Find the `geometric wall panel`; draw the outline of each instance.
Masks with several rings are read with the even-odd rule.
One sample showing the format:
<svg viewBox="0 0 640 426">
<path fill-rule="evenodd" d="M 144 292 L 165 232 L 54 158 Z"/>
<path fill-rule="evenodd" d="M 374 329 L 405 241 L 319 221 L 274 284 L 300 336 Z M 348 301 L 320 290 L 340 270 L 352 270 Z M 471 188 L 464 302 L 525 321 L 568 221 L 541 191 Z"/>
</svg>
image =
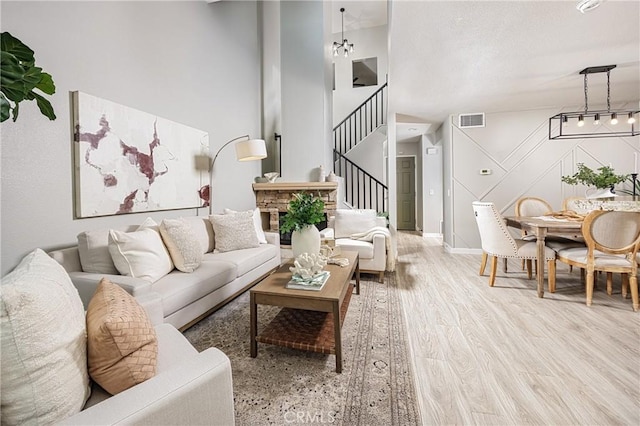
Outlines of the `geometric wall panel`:
<svg viewBox="0 0 640 426">
<path fill-rule="evenodd" d="M 634 152 L 640 156 L 640 137 L 548 140 L 548 118 L 559 111 L 546 109 L 515 113 L 485 113 L 486 128 L 457 128 L 457 122 L 444 124 L 450 126 L 450 138 L 444 140 L 444 144 L 450 144 L 451 160 L 451 176 L 444 176 L 452 181 L 452 211 L 446 212 L 444 221 L 450 228 L 444 232 L 446 244 L 453 249 L 480 248 L 479 235 L 470 202 L 478 200 L 494 202 L 503 215 L 513 215 L 516 200 L 523 196 L 536 196 L 547 200 L 554 208 L 560 210 L 563 198 L 584 194 L 585 187 L 568 185 L 561 182 L 561 176 L 575 173 L 577 162 L 583 162 L 590 167 L 595 168 L 610 164 L 617 173 L 632 173 Z M 481 176 L 478 171 L 482 168 L 492 168 L 493 174 Z"/>
</svg>

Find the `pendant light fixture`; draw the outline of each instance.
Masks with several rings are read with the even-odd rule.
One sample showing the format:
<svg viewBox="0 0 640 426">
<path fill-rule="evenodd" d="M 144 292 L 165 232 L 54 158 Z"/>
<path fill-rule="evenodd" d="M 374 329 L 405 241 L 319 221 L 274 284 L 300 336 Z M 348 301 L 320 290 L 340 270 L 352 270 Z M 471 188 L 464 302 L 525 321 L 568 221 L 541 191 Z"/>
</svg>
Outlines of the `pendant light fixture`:
<svg viewBox="0 0 640 426">
<path fill-rule="evenodd" d="M 342 15 L 342 42 L 333 42 L 333 56 L 338 56 L 340 49 L 344 49 L 343 50 L 344 57 L 348 57 L 350 52 L 351 54 L 354 50 L 354 44 L 349 42 L 344 36 L 344 16 L 345 8 L 341 8 L 340 11 Z"/>
<path fill-rule="evenodd" d="M 636 136 L 640 134 L 640 130 L 635 126 L 640 110 L 612 111 L 610 104 L 610 72 L 617 65 L 607 65 L 584 68 L 579 74 L 584 75 L 584 91 L 585 103 L 583 111 L 559 113 L 549 119 L 549 139 L 574 139 Z M 607 73 L 607 110 L 588 111 L 588 74 Z M 588 126 L 584 123 L 590 123 L 594 124 Z"/>
</svg>

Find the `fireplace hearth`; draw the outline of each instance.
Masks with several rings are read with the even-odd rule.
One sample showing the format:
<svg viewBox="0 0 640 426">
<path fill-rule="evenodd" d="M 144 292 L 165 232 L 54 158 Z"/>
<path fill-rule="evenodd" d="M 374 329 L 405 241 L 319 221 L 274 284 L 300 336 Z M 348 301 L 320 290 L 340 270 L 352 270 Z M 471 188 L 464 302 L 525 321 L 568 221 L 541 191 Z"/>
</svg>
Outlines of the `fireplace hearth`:
<svg viewBox="0 0 640 426">
<path fill-rule="evenodd" d="M 289 202 L 294 198 L 293 194 L 303 192 L 312 193 L 314 196 L 319 197 L 324 201 L 325 207 L 324 212 L 326 218 L 333 215 L 337 207 L 337 182 L 276 182 L 274 183 L 253 183 L 253 189 L 256 195 L 256 203 L 261 212 L 263 224 L 269 224 L 264 228 L 272 232 L 279 232 L 281 217 L 287 211 Z M 281 235 L 281 245 L 286 246 L 290 245 L 290 235 Z M 324 222 L 316 225 L 320 231 L 328 226 L 326 219 Z"/>
</svg>

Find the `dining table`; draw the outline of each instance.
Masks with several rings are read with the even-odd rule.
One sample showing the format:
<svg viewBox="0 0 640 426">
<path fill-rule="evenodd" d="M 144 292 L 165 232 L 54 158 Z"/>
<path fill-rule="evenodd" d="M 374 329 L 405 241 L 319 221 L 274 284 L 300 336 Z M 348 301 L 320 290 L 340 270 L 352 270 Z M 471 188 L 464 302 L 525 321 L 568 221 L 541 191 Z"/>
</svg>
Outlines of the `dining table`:
<svg viewBox="0 0 640 426">
<path fill-rule="evenodd" d="M 567 236 L 581 236 L 582 221 L 562 218 L 558 218 L 551 216 L 539 216 L 535 217 L 521 216 L 506 216 L 504 218 L 507 226 L 523 230 L 536 237 L 537 249 L 537 267 L 536 271 L 537 277 L 537 294 L 541 299 L 544 295 L 545 250 L 545 239 L 548 234 Z"/>
</svg>

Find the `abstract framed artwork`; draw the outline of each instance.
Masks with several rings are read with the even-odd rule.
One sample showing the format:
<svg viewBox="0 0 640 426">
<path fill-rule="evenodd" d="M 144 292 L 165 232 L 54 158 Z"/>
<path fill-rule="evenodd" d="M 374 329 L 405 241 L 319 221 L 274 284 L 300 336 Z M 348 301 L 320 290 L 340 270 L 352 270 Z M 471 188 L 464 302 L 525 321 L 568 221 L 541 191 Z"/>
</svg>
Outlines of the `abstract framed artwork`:
<svg viewBox="0 0 640 426">
<path fill-rule="evenodd" d="M 75 159 L 75 213 L 77 218 L 83 218 L 121 214 L 202 207 L 206 204 L 201 191 L 208 183 L 208 167 L 201 162 L 209 153 L 209 138 L 206 132 L 81 92 L 72 92 Z"/>
</svg>

